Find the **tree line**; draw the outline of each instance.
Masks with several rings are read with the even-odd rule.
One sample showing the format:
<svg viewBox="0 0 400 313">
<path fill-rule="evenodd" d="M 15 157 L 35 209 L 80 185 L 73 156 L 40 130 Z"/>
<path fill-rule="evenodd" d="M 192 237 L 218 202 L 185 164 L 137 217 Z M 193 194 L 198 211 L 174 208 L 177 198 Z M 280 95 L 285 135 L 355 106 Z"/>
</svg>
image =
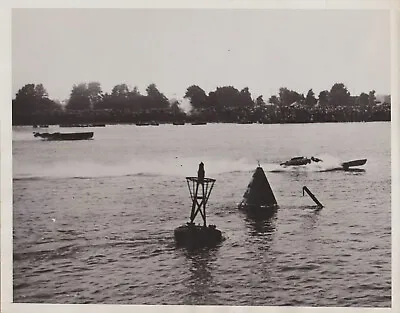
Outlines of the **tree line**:
<svg viewBox="0 0 400 313">
<path fill-rule="evenodd" d="M 385 120 L 390 120 L 390 95 L 386 96 L 382 104 L 377 102 L 374 90 L 355 96 L 351 95 L 344 83 L 335 83 L 330 90 L 322 90 L 317 97 L 311 88 L 306 95 L 284 87 L 280 88 L 277 94 L 270 97 L 266 104 L 262 94 L 253 99 L 248 87 L 239 90 L 232 86 L 226 86 L 218 87 L 207 94 L 199 85 L 192 85 L 187 88 L 183 98 L 190 104 L 190 111 L 184 109 L 181 102 L 175 99 L 169 99 L 159 90 L 155 84 L 150 84 L 146 89 L 146 95 L 141 94 L 136 86 L 131 89 L 125 84 L 119 84 L 113 87 L 110 93 L 104 93 L 99 82 L 79 83 L 72 87 L 67 104 L 63 105 L 58 101 L 50 99 L 46 90 L 42 84 L 27 84 L 18 90 L 12 102 L 13 125 L 24 125 L 46 123 L 50 124 L 87 122 L 124 123 L 156 120 L 160 122 L 187 121 L 196 120 L 208 122 L 299 122 L 332 121 Z M 331 118 L 335 114 L 340 117 Z"/>
</svg>

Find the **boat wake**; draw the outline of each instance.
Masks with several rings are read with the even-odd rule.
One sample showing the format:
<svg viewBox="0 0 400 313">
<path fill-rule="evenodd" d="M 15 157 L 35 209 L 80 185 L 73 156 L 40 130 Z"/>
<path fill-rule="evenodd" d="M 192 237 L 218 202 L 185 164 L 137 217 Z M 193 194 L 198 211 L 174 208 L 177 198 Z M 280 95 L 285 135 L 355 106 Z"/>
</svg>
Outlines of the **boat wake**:
<svg viewBox="0 0 400 313">
<path fill-rule="evenodd" d="M 257 160 L 243 158 L 239 159 L 228 158 L 192 157 L 185 157 L 171 156 L 163 159 L 159 158 L 145 159 L 135 158 L 127 162 L 111 163 L 102 163 L 88 160 L 84 161 L 78 161 L 67 160 L 53 163 L 29 164 L 23 163 L 19 164 L 15 159 L 13 169 L 13 176 L 14 180 L 27 180 L 50 179 L 66 178 L 85 179 L 107 177 L 138 176 L 160 176 L 183 177 L 196 175 L 199 161 L 202 161 L 206 166 L 206 175 L 209 177 L 230 173 L 230 174 L 253 171 L 257 166 Z M 305 165 L 293 166 L 280 166 L 278 162 L 274 163 L 268 162 L 260 162 L 260 166 L 267 172 L 273 173 L 298 172 L 324 172 L 344 170 L 339 159 L 326 155 L 324 156 L 317 156 L 324 161 Z M 349 169 L 349 171 L 360 171 L 360 169 Z"/>
<path fill-rule="evenodd" d="M 86 161 L 82 162 L 76 161 L 67 161 L 49 164 L 19 164 L 14 167 L 13 180 L 31 180 L 47 178 L 72 178 L 81 179 L 101 177 L 140 176 L 160 176 L 183 177 L 196 175 L 199 161 L 206 163 L 206 176 L 212 176 L 226 173 L 245 172 L 252 171 L 257 166 L 256 162 L 251 162 L 244 159 L 224 159 L 193 157 L 185 158 L 175 157 L 171 157 L 167 159 L 133 159 L 129 162 L 116 164 L 108 164 Z"/>
<path fill-rule="evenodd" d="M 321 172 L 340 171 L 344 170 L 341 164 L 343 161 L 333 156 L 329 155 L 315 155 L 313 156 L 324 161 L 320 162 L 313 162 L 309 164 L 304 165 L 290 166 L 282 166 L 279 164 L 267 164 L 262 167 L 268 172 L 276 173 L 293 172 Z"/>
</svg>

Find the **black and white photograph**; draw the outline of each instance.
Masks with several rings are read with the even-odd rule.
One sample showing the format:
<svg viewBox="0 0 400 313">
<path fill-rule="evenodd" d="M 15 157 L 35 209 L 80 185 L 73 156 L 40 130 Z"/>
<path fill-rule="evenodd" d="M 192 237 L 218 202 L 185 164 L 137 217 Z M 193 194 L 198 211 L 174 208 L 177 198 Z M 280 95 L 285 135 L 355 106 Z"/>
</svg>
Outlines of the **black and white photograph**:
<svg viewBox="0 0 400 313">
<path fill-rule="evenodd" d="M 11 15 L 11 103 L 12 127 L 12 302 L 20 304 L 72 304 L 222 306 L 263 307 L 392 308 L 392 108 L 391 59 L 391 10 L 362 9 L 162 8 L 13 8 Z"/>
</svg>

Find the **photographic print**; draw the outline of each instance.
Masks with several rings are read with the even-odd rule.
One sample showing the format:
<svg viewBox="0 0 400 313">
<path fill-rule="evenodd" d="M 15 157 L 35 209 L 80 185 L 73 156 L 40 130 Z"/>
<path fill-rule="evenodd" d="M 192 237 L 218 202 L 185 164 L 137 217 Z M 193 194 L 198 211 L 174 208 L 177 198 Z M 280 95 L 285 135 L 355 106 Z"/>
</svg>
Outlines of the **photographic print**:
<svg viewBox="0 0 400 313">
<path fill-rule="evenodd" d="M 13 303 L 254 306 L 390 308 L 392 299 L 391 216 L 391 143 L 390 10 L 172 9 L 21 9 L 12 9 L 12 77 Z"/>
</svg>

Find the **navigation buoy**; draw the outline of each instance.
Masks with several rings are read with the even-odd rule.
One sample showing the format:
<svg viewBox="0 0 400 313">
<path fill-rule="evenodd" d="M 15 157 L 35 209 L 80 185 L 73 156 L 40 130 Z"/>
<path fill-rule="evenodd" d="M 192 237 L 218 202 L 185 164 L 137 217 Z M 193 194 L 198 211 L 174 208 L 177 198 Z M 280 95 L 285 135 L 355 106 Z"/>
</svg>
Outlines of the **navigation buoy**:
<svg viewBox="0 0 400 313">
<path fill-rule="evenodd" d="M 215 245 L 222 241 L 222 235 L 221 231 L 217 229 L 215 225 L 207 225 L 206 220 L 206 205 L 216 180 L 214 179 L 205 177 L 204 164 L 200 162 L 197 177 L 186 177 L 186 179 L 192 201 L 192 206 L 190 216 L 190 221 L 184 225 L 177 227 L 174 231 L 175 240 L 177 245 L 196 248 L 197 247 L 210 247 Z M 196 225 L 194 221 L 199 212 L 203 221 L 203 225 Z"/>
<path fill-rule="evenodd" d="M 277 202 L 271 187 L 266 176 L 264 171 L 258 163 L 258 166 L 253 174 L 252 178 L 243 197 L 243 199 L 239 206 L 239 209 L 242 209 L 252 213 L 273 213 L 277 208 Z"/>
</svg>

